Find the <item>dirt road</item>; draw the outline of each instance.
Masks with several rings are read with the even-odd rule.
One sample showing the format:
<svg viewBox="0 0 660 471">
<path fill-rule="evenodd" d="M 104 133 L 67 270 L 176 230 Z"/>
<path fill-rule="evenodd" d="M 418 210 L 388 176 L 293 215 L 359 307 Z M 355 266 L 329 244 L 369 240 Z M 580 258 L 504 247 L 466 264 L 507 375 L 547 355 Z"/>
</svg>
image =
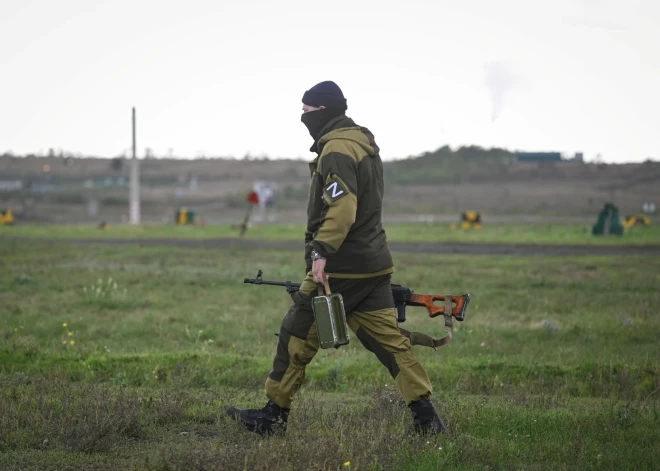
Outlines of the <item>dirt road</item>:
<svg viewBox="0 0 660 471">
<path fill-rule="evenodd" d="M 400 252 L 445 254 L 498 255 L 631 255 L 660 256 L 660 245 L 647 247 L 633 246 L 602 246 L 495 244 L 423 243 L 390 242 L 391 251 Z M 81 244 L 142 245 L 162 245 L 192 248 L 234 248 L 275 249 L 303 249 L 302 243 L 291 241 L 258 241 L 234 238 L 218 239 L 186 239 L 164 238 L 136 239 L 96 239 L 90 238 L 72 239 L 24 238 L 2 238 L 9 242 L 39 242 Z"/>
</svg>

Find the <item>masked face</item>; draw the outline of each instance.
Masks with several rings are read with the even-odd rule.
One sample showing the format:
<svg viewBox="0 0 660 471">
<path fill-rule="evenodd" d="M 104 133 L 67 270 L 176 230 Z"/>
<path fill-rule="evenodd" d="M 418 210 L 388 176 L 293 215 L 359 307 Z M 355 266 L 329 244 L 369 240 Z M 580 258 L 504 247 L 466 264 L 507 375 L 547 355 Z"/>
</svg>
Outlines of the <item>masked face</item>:
<svg viewBox="0 0 660 471">
<path fill-rule="evenodd" d="M 315 141 L 320 137 L 320 133 L 325 124 L 327 123 L 326 114 L 323 109 L 318 109 L 320 110 L 315 110 L 306 112 L 302 114 L 301 119 L 302 123 L 306 126 L 311 136 Z"/>
<path fill-rule="evenodd" d="M 321 133 L 324 127 L 334 118 L 344 113 L 345 109 L 337 107 L 312 107 L 304 104 L 303 109 L 304 113 L 302 114 L 301 119 L 302 123 L 306 126 L 312 138 L 316 141 L 321 137 Z"/>
</svg>

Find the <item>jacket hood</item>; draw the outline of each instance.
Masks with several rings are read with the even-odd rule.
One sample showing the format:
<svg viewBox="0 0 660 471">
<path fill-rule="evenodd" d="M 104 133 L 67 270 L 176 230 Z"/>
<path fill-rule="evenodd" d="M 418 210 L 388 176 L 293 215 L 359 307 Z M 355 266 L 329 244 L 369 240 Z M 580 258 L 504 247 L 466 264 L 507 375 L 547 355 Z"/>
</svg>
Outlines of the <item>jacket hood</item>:
<svg viewBox="0 0 660 471">
<path fill-rule="evenodd" d="M 360 126 L 354 125 L 355 126 L 337 128 L 323 135 L 318 141 L 318 148 L 320 153 L 325 144 L 331 140 L 344 140 L 353 142 L 359 145 L 369 156 L 373 156 L 379 154 L 379 149 L 375 142 L 373 134 L 366 128 Z"/>
<path fill-rule="evenodd" d="M 337 139 L 351 141 L 361 146 L 370 157 L 379 154 L 379 148 L 376 144 L 373 134 L 366 128 L 358 125 L 349 117 L 342 115 L 332 119 L 323 130 L 319 139 L 312 144 L 310 151 L 321 155 L 324 146 L 328 141 Z"/>
</svg>

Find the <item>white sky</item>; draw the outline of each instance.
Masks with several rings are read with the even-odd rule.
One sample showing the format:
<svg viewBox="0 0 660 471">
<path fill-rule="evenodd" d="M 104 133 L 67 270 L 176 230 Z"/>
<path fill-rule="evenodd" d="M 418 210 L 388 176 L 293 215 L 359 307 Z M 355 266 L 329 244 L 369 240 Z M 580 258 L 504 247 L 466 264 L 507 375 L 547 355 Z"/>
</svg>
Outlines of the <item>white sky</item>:
<svg viewBox="0 0 660 471">
<path fill-rule="evenodd" d="M 660 2 L 653 0 L 531 0 L 411 0 L 403 1 L 215 0 L 159 1 L 143 0 L 0 0 L 0 152 L 47 152 L 49 147 L 110 158 L 130 148 L 130 107 L 137 107 L 139 155 L 149 146 L 159 157 L 171 150 L 179 157 L 261 155 L 309 158 L 310 137 L 299 119 L 303 92 L 321 80 L 336 80 L 349 101 L 348 115 L 374 132 L 385 159 L 419 154 L 443 146 L 475 145 L 532 151 L 584 152 L 588 161 L 600 153 L 605 162 L 631 162 L 660 157 Z"/>
</svg>

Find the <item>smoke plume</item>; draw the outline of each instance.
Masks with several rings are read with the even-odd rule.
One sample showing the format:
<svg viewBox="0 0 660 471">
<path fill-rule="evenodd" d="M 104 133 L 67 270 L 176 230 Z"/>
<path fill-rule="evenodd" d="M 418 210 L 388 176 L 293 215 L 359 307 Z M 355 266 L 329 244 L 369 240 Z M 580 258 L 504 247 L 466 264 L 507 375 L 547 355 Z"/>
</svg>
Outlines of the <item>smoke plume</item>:
<svg viewBox="0 0 660 471">
<path fill-rule="evenodd" d="M 484 80 L 490 95 L 492 111 L 491 116 L 491 122 L 494 122 L 499 116 L 504 108 L 507 96 L 514 85 L 515 81 L 511 65 L 505 62 L 492 62 L 484 66 L 485 72 Z"/>
</svg>

